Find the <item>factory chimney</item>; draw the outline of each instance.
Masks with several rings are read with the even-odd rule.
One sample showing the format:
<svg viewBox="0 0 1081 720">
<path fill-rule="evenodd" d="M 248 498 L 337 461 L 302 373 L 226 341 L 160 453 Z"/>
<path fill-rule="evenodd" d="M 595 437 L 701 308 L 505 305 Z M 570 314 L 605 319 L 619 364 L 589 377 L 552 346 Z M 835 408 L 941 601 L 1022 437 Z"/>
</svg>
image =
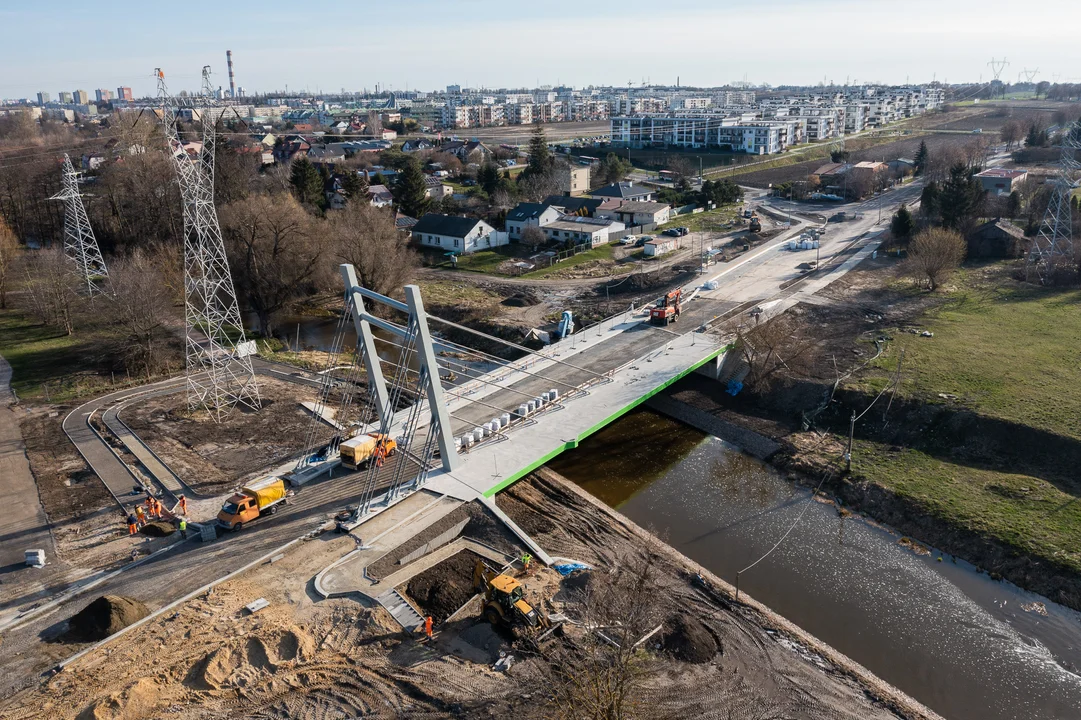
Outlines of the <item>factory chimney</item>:
<svg viewBox="0 0 1081 720">
<path fill-rule="evenodd" d="M 232 56 L 231 50 L 227 50 L 227 60 L 229 81 L 230 93 L 230 97 L 236 99 L 236 87 L 235 83 Z"/>
</svg>

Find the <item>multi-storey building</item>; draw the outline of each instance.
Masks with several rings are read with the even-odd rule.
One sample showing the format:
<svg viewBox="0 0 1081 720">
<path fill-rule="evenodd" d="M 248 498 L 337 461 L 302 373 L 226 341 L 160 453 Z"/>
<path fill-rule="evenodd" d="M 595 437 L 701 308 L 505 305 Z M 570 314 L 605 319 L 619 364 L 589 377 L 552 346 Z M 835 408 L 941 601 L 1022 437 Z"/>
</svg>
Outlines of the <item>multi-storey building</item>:
<svg viewBox="0 0 1081 720">
<path fill-rule="evenodd" d="M 125 102 L 133 102 L 133 96 L 131 88 L 122 86 L 117 88 L 117 92 L 116 94 L 117 100 Z"/>
<path fill-rule="evenodd" d="M 100 88 L 95 91 L 96 102 L 101 103 L 109 103 L 112 99 L 112 93 L 109 89 Z"/>
<path fill-rule="evenodd" d="M 60 91 L 58 95 L 58 100 L 60 104 L 73 104 L 73 96 L 71 92 L 64 91 Z"/>
<path fill-rule="evenodd" d="M 47 92 L 41 91 L 37 93 L 37 102 L 39 106 L 43 107 L 50 102 L 50 94 Z"/>
<path fill-rule="evenodd" d="M 80 104 L 84 105 L 89 104 L 89 94 L 84 90 L 75 90 L 72 94 L 72 102 L 75 104 Z"/>
</svg>

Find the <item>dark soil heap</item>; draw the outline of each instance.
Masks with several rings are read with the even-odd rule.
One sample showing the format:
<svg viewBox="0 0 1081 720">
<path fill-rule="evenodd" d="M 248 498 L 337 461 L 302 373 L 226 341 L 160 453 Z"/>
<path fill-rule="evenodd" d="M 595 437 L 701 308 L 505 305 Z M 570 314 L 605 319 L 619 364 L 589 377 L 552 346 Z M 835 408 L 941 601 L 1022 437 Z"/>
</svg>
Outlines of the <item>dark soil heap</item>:
<svg viewBox="0 0 1081 720">
<path fill-rule="evenodd" d="M 712 660 L 719 650 L 716 640 L 702 622 L 687 615 L 681 614 L 675 616 L 667 622 L 661 638 L 661 645 L 665 652 L 681 661 L 700 664 Z"/>
<path fill-rule="evenodd" d="M 143 526 L 140 530 L 140 532 L 150 537 L 166 537 L 174 533 L 176 529 L 173 524 L 165 521 L 153 521 Z"/>
<path fill-rule="evenodd" d="M 422 612 L 430 614 L 436 623 L 443 622 L 463 605 L 475 594 L 472 585 L 473 570 L 480 556 L 468 550 L 464 550 L 412 578 L 407 584 L 406 592 L 418 605 Z"/>
<path fill-rule="evenodd" d="M 96 599 L 69 620 L 69 634 L 72 639 L 84 641 L 94 641 L 103 639 L 149 615 L 149 610 L 144 604 L 136 600 L 122 596 L 106 595 Z"/>
</svg>

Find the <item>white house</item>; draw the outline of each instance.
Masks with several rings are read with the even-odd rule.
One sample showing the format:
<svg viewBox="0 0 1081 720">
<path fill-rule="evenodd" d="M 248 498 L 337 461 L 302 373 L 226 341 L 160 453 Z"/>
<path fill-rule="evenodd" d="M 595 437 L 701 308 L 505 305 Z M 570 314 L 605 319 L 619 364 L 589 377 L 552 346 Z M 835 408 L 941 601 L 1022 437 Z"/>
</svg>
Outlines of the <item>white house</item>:
<svg viewBox="0 0 1081 720">
<path fill-rule="evenodd" d="M 565 216 L 540 228 L 550 241 L 569 244 L 574 246 L 588 244 L 593 247 L 609 243 L 613 234 L 617 234 L 625 229 L 625 224 L 610 219 Z"/>
<path fill-rule="evenodd" d="M 442 249 L 457 254 L 473 252 L 509 244 L 507 233 L 497 231 L 490 225 L 480 219 L 431 213 L 427 213 L 412 227 L 412 238 L 422 246 Z"/>
<path fill-rule="evenodd" d="M 677 237 L 661 236 L 646 242 L 643 247 L 644 255 L 650 257 L 662 255 L 680 248 L 682 238 Z"/>
<path fill-rule="evenodd" d="M 369 186 L 368 191 L 371 203 L 374 207 L 385 207 L 393 204 L 393 195 L 385 185 L 377 184 Z"/>
<path fill-rule="evenodd" d="M 562 213 L 555 207 L 542 203 L 523 203 L 519 204 L 508 213 L 506 220 L 506 227 L 509 238 L 513 242 L 519 241 L 525 228 L 530 226 L 542 227 L 560 219 Z"/>
<path fill-rule="evenodd" d="M 426 175 L 425 178 L 425 194 L 426 198 L 438 201 L 453 194 L 453 190 L 452 186 L 444 184 L 440 179 Z"/>
<path fill-rule="evenodd" d="M 667 203 L 639 201 L 626 201 L 614 208 L 599 208 L 596 213 L 598 217 L 608 218 L 619 221 L 627 225 L 663 224 L 669 221 L 671 208 Z"/>
</svg>

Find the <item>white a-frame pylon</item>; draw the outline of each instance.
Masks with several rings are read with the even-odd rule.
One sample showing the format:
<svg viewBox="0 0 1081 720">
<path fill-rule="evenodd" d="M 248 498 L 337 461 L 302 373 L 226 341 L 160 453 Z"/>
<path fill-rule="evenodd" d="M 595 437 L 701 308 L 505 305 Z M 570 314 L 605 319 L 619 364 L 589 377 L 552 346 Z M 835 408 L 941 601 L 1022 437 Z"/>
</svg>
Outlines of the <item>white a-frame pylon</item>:
<svg viewBox="0 0 1081 720">
<path fill-rule="evenodd" d="M 237 402 L 258 410 L 261 402 L 242 323 L 214 203 L 215 116 L 206 105 L 202 109 L 202 146 L 192 153 L 180 140 L 177 124 L 178 105 L 166 88 L 163 72 L 157 68 L 156 73 L 167 147 L 176 171 L 182 196 L 185 240 L 184 253 L 186 360 L 188 403 L 191 409 L 203 407 L 218 422 Z M 203 67 L 203 90 L 208 105 L 210 94 L 209 67 Z"/>
<path fill-rule="evenodd" d="M 73 166 L 69 156 L 65 153 L 63 168 L 63 190 L 49 199 L 65 201 L 64 222 L 64 251 L 74 261 L 78 275 L 87 295 L 92 297 L 103 292 L 98 283 L 108 277 L 107 269 L 88 219 L 79 189 L 78 175 Z"/>
</svg>

